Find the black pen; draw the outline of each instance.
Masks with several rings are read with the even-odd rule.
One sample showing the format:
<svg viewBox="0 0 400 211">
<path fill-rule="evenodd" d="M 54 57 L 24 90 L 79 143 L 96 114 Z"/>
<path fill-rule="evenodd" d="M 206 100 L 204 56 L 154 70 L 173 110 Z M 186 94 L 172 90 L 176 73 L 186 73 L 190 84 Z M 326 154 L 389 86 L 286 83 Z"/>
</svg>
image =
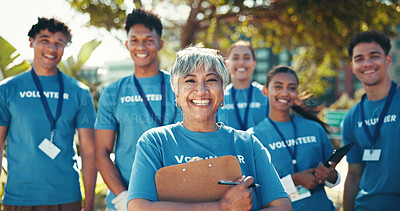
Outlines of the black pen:
<svg viewBox="0 0 400 211">
<path fill-rule="evenodd" d="M 219 179 L 218 184 L 223 185 L 237 185 L 241 183 L 239 182 L 235 182 L 227 180 L 220 180 Z M 253 183 L 248 187 L 260 187 L 260 185 L 255 183 Z"/>
</svg>

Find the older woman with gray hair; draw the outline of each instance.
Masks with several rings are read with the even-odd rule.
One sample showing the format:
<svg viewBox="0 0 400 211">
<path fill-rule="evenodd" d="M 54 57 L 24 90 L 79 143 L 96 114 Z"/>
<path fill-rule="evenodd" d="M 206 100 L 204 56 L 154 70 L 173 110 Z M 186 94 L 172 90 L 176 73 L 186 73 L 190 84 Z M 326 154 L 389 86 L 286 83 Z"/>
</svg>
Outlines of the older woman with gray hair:
<svg viewBox="0 0 400 211">
<path fill-rule="evenodd" d="M 216 115 L 218 108 L 224 105 L 224 98 L 223 91 L 229 80 L 229 75 L 222 58 L 217 50 L 195 46 L 179 51 L 171 72 L 171 84 L 176 97 L 176 106 L 182 109 L 183 121 L 174 124 L 151 129 L 145 132 L 138 141 L 136 156 L 132 169 L 128 193 L 128 210 L 236 210 L 291 210 L 290 201 L 271 162 L 269 153 L 255 137 L 243 131 L 236 130 L 216 122 Z M 242 158 L 240 164 L 242 172 L 245 176 L 238 178 L 239 184 L 228 189 L 219 201 L 196 203 L 190 203 L 159 201 L 155 183 L 155 175 L 158 169 L 188 161 L 193 157 L 207 158 L 231 155 Z M 261 187 L 253 188 L 249 187 L 254 182 L 259 183 Z"/>
</svg>

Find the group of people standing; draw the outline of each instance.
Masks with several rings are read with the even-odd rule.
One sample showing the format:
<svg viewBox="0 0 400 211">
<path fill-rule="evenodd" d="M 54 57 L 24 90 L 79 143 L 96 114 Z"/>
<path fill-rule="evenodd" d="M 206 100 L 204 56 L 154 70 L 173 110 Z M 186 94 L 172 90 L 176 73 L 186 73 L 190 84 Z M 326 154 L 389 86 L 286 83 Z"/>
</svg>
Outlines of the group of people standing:
<svg viewBox="0 0 400 211">
<path fill-rule="evenodd" d="M 161 20 L 154 12 L 136 8 L 127 17 L 125 27 L 127 35 L 126 46 L 134 62 L 134 73 L 107 86 L 101 94 L 96 115 L 91 95 L 87 87 L 58 70 L 57 66 L 71 37 L 70 29 L 63 23 L 54 19 L 40 18 L 28 33 L 30 44 L 34 51 L 32 70 L 0 82 L 0 142 L 3 149 L 7 137 L 8 178 L 2 203 L 4 211 L 37 210 L 94 210 L 94 191 L 97 169 L 110 191 L 107 195 L 107 210 L 335 210 L 333 203 L 326 195 L 324 186 L 333 187 L 339 183 L 341 177 L 335 169 L 336 163 L 330 162 L 328 168 L 323 164 L 334 151 L 327 135 L 327 126 L 305 107 L 298 98 L 298 79 L 295 71 L 288 66 L 278 65 L 269 70 L 265 86 L 251 80 L 256 64 L 255 54 L 250 42 L 242 40 L 236 42 L 227 50 L 225 60 L 217 50 L 194 45 L 179 51 L 170 72 L 160 70 L 158 63 L 158 53 L 163 46 Z M 344 143 L 355 143 L 348 156 L 349 170 L 345 185 L 343 207 L 347 210 L 397 210 L 400 206 L 400 171 L 398 167 L 400 160 L 400 126 L 398 118 L 400 114 L 400 92 L 396 83 L 391 81 L 387 68 L 391 65 L 390 40 L 381 33 L 373 31 L 357 33 L 351 40 L 348 47 L 353 72 L 364 86 L 367 95 L 350 110 L 343 123 Z M 187 162 L 194 157 L 206 159 L 226 155 L 238 156 L 243 177 L 236 179 L 240 184 L 229 188 L 219 201 L 196 203 L 158 201 L 155 179 L 156 171 L 163 167 Z M 76 129 L 78 134 L 82 167 L 78 166 L 73 140 Z M 82 207 L 79 180 L 80 167 L 82 171 L 86 203 Z M 260 187 L 249 187 L 256 182 Z M 110 157 L 111 153 L 115 153 L 115 160 Z"/>
</svg>

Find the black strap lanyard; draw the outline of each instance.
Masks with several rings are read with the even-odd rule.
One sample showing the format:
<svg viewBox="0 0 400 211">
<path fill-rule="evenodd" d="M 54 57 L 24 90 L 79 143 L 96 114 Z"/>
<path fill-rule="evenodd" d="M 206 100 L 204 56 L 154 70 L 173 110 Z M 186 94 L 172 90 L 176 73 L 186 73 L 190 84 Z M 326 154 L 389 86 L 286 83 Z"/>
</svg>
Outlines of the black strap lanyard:
<svg viewBox="0 0 400 211">
<path fill-rule="evenodd" d="M 286 141 L 283 135 L 279 129 L 273 121 L 268 117 L 267 117 L 268 119 L 271 123 L 279 135 L 283 142 L 290 155 L 292 159 L 292 165 L 293 163 L 295 173 L 299 172 L 298 171 L 296 156 L 297 152 L 297 146 L 296 142 L 297 138 L 296 127 L 294 123 L 292 117 L 290 121 L 291 122 L 293 127 L 294 133 L 293 151 L 291 150 L 286 142 Z"/>
<path fill-rule="evenodd" d="M 247 105 L 245 109 L 244 118 L 243 122 L 240 115 L 239 109 L 237 105 L 237 101 L 235 88 L 232 86 L 231 94 L 236 114 L 240 127 L 241 130 L 247 130 L 247 126 L 249 109 L 252 97 L 252 93 L 253 87 L 251 83 L 250 85 L 247 100 Z"/>
<path fill-rule="evenodd" d="M 51 125 L 51 132 L 52 130 L 51 137 L 51 143 L 53 140 L 53 136 L 54 134 L 56 121 L 57 121 L 61 114 L 62 110 L 64 95 L 64 85 L 61 72 L 59 70 L 58 71 L 59 94 L 58 101 L 56 114 L 55 118 L 53 118 L 48 102 L 44 94 L 43 88 L 39 79 L 33 68 L 32 67 L 31 74 L 36 87 L 39 92 L 41 101 L 43 106 L 46 113 L 47 118 Z"/>
<path fill-rule="evenodd" d="M 146 108 L 153 119 L 159 126 L 163 126 L 164 119 L 165 113 L 165 102 L 166 98 L 165 93 L 165 81 L 163 73 L 161 71 L 161 93 L 162 97 L 161 106 L 161 120 L 157 118 L 147 99 L 143 90 L 139 82 L 135 76 L 133 76 L 134 82 L 135 85 L 141 97 L 142 98 Z"/>
<path fill-rule="evenodd" d="M 384 118 L 386 115 L 388 111 L 394 95 L 396 88 L 397 84 L 393 81 L 392 81 L 390 90 L 379 118 L 378 122 L 377 122 L 373 137 L 367 126 L 365 123 L 365 117 L 364 113 L 363 104 L 365 100 L 366 94 L 363 95 L 361 99 L 360 105 L 360 109 L 362 120 L 363 128 L 371 144 L 373 149 L 379 135 L 381 126 L 382 126 Z"/>
</svg>

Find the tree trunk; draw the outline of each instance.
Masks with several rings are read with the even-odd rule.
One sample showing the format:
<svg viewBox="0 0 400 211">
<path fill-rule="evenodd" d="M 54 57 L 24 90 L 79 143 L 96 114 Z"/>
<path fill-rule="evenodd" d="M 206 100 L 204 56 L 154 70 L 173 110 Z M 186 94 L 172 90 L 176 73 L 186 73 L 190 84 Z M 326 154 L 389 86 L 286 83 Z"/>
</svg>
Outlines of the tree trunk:
<svg viewBox="0 0 400 211">
<path fill-rule="evenodd" d="M 201 6 L 200 6 L 203 1 L 204 0 L 200 0 L 197 4 L 196 8 L 194 8 L 195 3 L 193 2 L 191 2 L 190 7 L 191 5 L 191 10 L 185 26 L 184 26 L 181 38 L 181 48 L 184 48 L 191 44 L 195 44 L 194 43 L 196 39 L 195 38 L 196 33 L 199 28 L 199 21 L 196 20 L 197 13 L 198 14 L 201 10 Z"/>
</svg>

